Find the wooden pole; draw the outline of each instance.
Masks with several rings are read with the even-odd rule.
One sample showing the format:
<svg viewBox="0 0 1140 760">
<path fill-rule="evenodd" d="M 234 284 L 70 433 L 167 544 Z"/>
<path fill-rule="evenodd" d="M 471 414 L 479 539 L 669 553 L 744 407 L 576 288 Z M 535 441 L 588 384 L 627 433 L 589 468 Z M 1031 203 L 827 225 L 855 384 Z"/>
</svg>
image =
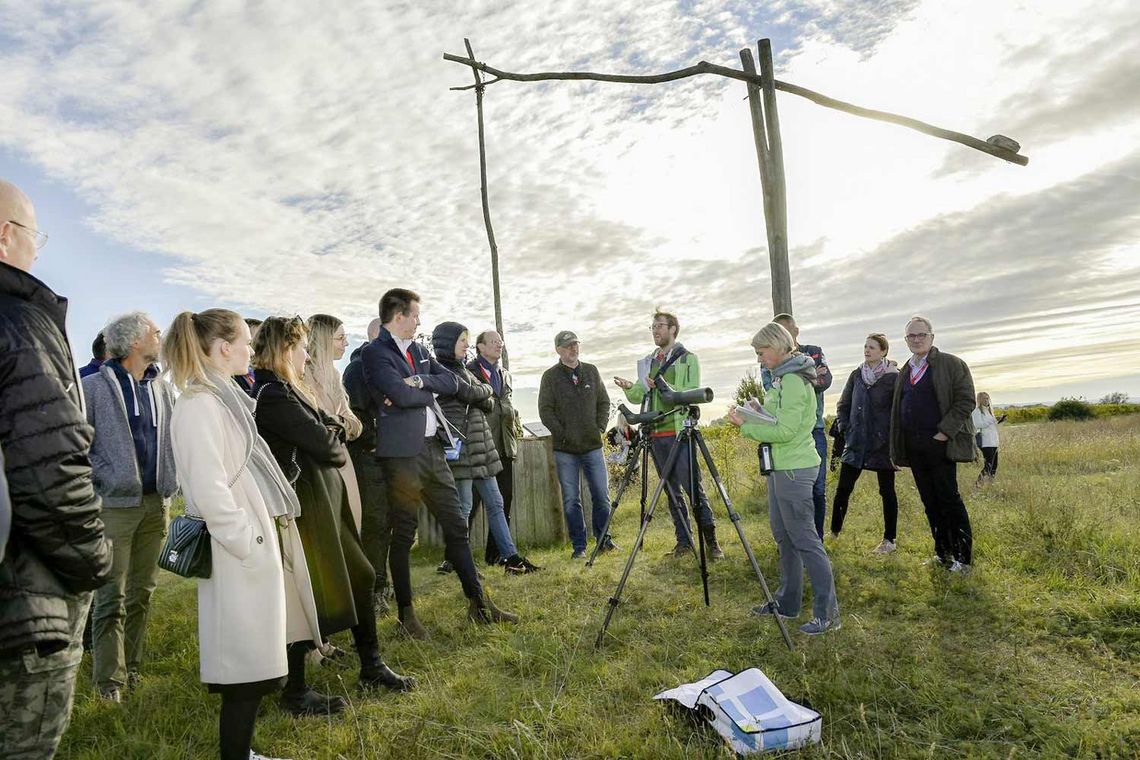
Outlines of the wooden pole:
<svg viewBox="0 0 1140 760">
<path fill-rule="evenodd" d="M 471 66 L 475 82 L 478 129 L 482 210 L 491 253 L 492 283 L 496 331 L 505 339 L 502 318 L 499 271 L 498 251 L 490 215 L 487 177 L 483 104 L 484 85 L 478 68 Z M 504 368 L 509 370 L 509 362 L 507 350 L 504 345 L 501 360 Z M 475 60 L 472 48 L 468 38 L 463 38 L 470 59 Z"/>
<path fill-rule="evenodd" d="M 760 173 L 763 198 L 763 209 L 768 246 L 773 298 L 773 314 L 780 313 L 776 305 L 776 283 L 779 277 L 777 270 L 777 259 L 773 252 L 777 249 L 776 214 L 773 203 L 773 185 L 770 153 L 760 87 L 753 81 L 746 81 L 755 146 Z M 756 74 L 756 67 L 751 50 L 746 48 L 740 51 L 740 57 L 744 71 L 749 74 Z M 787 266 L 786 251 L 783 264 Z"/>
<path fill-rule="evenodd" d="M 474 60 L 473 56 L 464 57 L 444 52 L 444 60 L 460 63 L 496 78 L 482 84 L 450 88 L 454 90 L 464 90 L 491 84 L 501 80 L 519 81 L 582 80 L 640 84 L 657 84 L 699 75 L 711 74 L 762 85 L 762 78 L 742 71 L 702 61 L 684 69 L 657 75 L 615 75 L 590 72 L 543 72 L 523 74 L 504 71 Z M 1026 166 L 1029 159 L 1016 151 L 961 133 L 934 126 L 919 120 L 893 113 L 866 108 L 842 101 L 794 84 L 773 80 L 774 89 L 805 98 L 819 105 L 861 117 L 895 124 L 932 136 L 955 142 L 1015 164 Z"/>
<path fill-rule="evenodd" d="M 774 85 L 774 69 L 770 39 L 766 38 L 759 41 L 759 59 L 760 71 L 763 82 L 761 86 L 768 148 L 771 205 L 772 211 L 770 257 L 772 301 L 774 314 L 793 314 L 788 250 L 787 221 L 787 200 L 782 147 Z"/>
</svg>

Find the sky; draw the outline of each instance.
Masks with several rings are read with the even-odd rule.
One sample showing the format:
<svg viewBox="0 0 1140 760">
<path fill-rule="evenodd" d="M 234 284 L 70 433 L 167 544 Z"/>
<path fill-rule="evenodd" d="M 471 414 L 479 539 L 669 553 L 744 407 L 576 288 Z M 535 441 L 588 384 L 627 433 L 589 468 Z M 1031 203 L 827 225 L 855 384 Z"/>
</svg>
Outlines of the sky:
<svg viewBox="0 0 1140 760">
<path fill-rule="evenodd" d="M 1042 2 L 887 0 L 875 3 L 828 0 L 621 2 L 242 2 L 226 0 L 73 3 L 0 0 L 0 176 L 21 186 L 36 204 L 39 227 L 52 237 L 32 272 L 71 300 L 69 331 L 78 360 L 110 316 L 142 308 L 164 326 L 181 310 L 225 306 L 249 315 L 330 313 L 341 317 L 358 343 L 384 289 L 401 285 L 421 293 L 424 328 L 455 319 L 476 332 L 493 325 L 489 250 L 481 211 L 474 93 L 448 90 L 472 82 L 470 70 L 441 58 L 470 38 L 478 59 L 509 71 L 576 70 L 652 75 L 704 61 L 739 68 L 739 50 L 772 38 L 778 78 L 857 104 L 904 114 L 984 139 L 999 132 L 1020 142 L 1030 165 L 1019 167 L 953 143 L 829 110 L 783 92 L 778 95 L 787 180 L 793 301 L 802 341 L 822 345 L 838 379 L 831 408 L 870 331 L 888 334 L 892 359 L 905 360 L 904 325 L 917 312 L 933 321 L 937 345 L 964 358 L 997 405 L 1140 390 L 1140 6 L 1121 0 Z M 682 342 L 699 356 L 717 417 L 741 377 L 756 368 L 749 337 L 772 316 L 761 190 L 744 83 L 708 75 L 655 86 L 580 82 L 496 83 L 485 90 L 490 205 L 499 249 L 505 334 L 523 419 L 534 419 L 540 373 L 555 362 L 553 335 L 570 328 L 582 338 L 582 358 L 609 375 L 634 376 L 636 359 L 651 350 L 650 321 L 657 305 L 680 316 Z"/>
</svg>

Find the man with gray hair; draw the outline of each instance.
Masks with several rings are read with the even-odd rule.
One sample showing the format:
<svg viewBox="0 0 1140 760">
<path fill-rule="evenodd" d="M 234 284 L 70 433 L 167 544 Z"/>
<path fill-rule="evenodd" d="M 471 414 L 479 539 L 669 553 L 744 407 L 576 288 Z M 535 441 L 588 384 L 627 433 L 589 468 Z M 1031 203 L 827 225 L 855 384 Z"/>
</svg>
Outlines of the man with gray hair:
<svg viewBox="0 0 1140 760">
<path fill-rule="evenodd" d="M 905 338 L 912 355 L 900 369 L 900 377 L 894 389 L 891 422 L 891 458 L 896 465 L 910 468 L 930 526 L 936 554 L 934 561 L 956 573 L 968 573 L 972 563 L 972 532 L 968 513 L 958 489 L 956 470 L 957 462 L 973 462 L 975 445 L 972 413 L 975 407 L 974 386 L 969 368 L 964 360 L 933 347 L 934 332 L 929 318 L 914 316 L 906 324 Z"/>
<path fill-rule="evenodd" d="M 121 701 L 125 689 L 136 685 L 143 657 L 146 624 L 151 596 L 156 586 L 157 560 L 167 531 L 168 505 L 178 486 L 170 437 L 170 423 L 174 403 L 172 391 L 158 375 L 160 329 L 145 313 L 136 311 L 112 319 L 103 331 L 110 358 L 95 373 L 82 380 L 87 403 L 87 418 L 96 431 L 91 451 L 95 489 L 104 502 L 103 521 L 114 552 L 110 580 L 96 592 L 92 620 L 93 681 L 101 697 L 114 702 Z"/>
<path fill-rule="evenodd" d="M 17 187 L 0 179 L 0 445 L 4 450 L 3 472 L 7 480 L 12 521 L 5 554 L 0 564 L 0 738 L 0 757 L 10 760 L 52 757 L 70 719 L 76 674 L 82 658 L 81 634 L 93 590 L 104 582 L 112 560 L 100 518 L 100 501 L 92 488 L 88 451 L 92 436 L 83 411 L 83 401 L 65 331 L 67 302 L 29 272 L 48 237 L 38 229 L 34 205 Z"/>
</svg>

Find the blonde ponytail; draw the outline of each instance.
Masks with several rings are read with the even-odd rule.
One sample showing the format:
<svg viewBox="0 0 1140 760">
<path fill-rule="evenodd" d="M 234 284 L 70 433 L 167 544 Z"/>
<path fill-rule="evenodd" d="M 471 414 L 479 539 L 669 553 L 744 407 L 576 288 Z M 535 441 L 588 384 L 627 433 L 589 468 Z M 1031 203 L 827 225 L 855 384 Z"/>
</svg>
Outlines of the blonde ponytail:
<svg viewBox="0 0 1140 760">
<path fill-rule="evenodd" d="M 211 384 L 208 369 L 210 347 L 216 338 L 232 342 L 238 338 L 242 317 L 235 312 L 227 309 L 214 308 L 198 313 L 185 311 L 177 315 L 165 335 L 161 349 L 162 359 L 174 385 L 182 392 L 193 384 Z"/>
</svg>

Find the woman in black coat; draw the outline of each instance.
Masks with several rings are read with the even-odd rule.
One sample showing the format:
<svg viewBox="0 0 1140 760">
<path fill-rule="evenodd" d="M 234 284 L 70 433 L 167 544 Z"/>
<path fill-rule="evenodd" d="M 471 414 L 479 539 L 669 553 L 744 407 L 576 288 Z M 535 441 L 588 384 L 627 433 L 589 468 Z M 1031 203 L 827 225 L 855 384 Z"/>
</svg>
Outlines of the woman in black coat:
<svg viewBox="0 0 1140 760">
<path fill-rule="evenodd" d="M 890 427 L 893 392 L 899 373 L 896 363 L 886 360 L 889 345 L 885 335 L 874 333 L 867 337 L 864 347 L 864 363 L 852 372 L 848 379 L 837 407 L 837 422 L 846 442 L 841 461 L 840 477 L 833 504 L 831 526 L 832 537 L 837 537 L 841 530 L 855 484 L 864 469 L 876 471 L 884 515 L 884 537 L 873 553 L 884 554 L 895 551 L 898 504 L 895 489 L 895 467 L 890 457 Z"/>
<path fill-rule="evenodd" d="M 359 684 L 362 689 L 383 686 L 397 690 L 412 689 L 415 680 L 395 674 L 384 663 L 379 653 L 372 590 L 376 574 L 364 554 L 350 509 L 345 485 L 338 469 L 348 460 L 342 425 L 319 410 L 299 381 L 305 362 L 305 328 L 300 318 L 269 317 L 262 325 L 254 344 L 255 360 L 253 395 L 257 402 L 255 416 L 259 434 L 264 438 L 287 476 L 293 481 L 302 510 L 296 522 L 305 553 L 315 599 L 321 633 L 325 636 L 350 628 L 361 663 Z M 289 673 L 281 704 L 293 714 L 332 714 L 347 706 L 343 699 L 318 694 L 306 685 L 304 673 L 305 657 L 311 643 L 290 644 L 288 655 Z"/>
<path fill-rule="evenodd" d="M 495 476 L 503 469 L 486 413 L 493 411 L 495 400 L 492 387 L 476 378 L 464 365 L 465 354 L 469 346 L 468 330 L 457 322 L 443 322 L 433 330 L 433 351 L 438 362 L 459 378 L 458 391 L 454 396 L 439 396 L 438 401 L 451 427 L 458 432 L 462 442 L 458 458 L 449 462 L 459 495 L 464 517 L 468 517 L 472 509 L 474 490 L 478 491 L 485 505 L 489 529 L 504 560 L 506 573 L 525 574 L 540 569 L 518 553 L 504 511 L 504 501 Z M 438 569 L 443 573 L 451 570 L 446 560 Z"/>
</svg>

